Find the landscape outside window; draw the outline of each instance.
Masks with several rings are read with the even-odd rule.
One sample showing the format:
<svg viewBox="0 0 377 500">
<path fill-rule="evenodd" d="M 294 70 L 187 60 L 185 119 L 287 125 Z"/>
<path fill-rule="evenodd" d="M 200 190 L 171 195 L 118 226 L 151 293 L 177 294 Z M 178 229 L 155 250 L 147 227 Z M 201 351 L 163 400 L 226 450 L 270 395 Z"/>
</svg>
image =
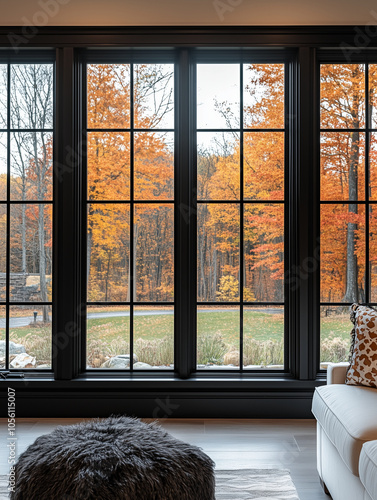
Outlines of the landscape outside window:
<svg viewBox="0 0 377 500">
<path fill-rule="evenodd" d="M 285 69 L 284 64 L 251 64 L 197 64 L 197 196 L 198 200 L 197 279 L 198 311 L 197 328 L 197 369 L 284 369 L 284 296 L 283 277 L 284 273 L 285 153 Z"/>
<path fill-rule="evenodd" d="M 52 190 L 54 69 L 53 64 L 4 64 L 0 65 L 0 289 L 0 369 L 52 369 L 51 353 L 52 337 L 51 319 L 52 311 L 52 222 L 53 194 Z"/>
<path fill-rule="evenodd" d="M 87 69 L 87 191 L 88 195 L 87 212 L 87 368 L 118 369 L 173 369 L 174 363 L 174 64 L 88 64 Z"/>
<path fill-rule="evenodd" d="M 196 65 L 197 310 L 197 369 L 284 369 L 285 313 L 284 283 L 286 245 L 284 235 L 286 215 L 286 126 L 285 65 L 281 63 L 200 63 Z M 107 369 L 174 369 L 175 290 L 174 286 L 175 140 L 175 68 L 173 63 L 97 64 L 86 66 L 87 97 L 86 102 L 87 266 L 87 367 Z M 1 63 L 0 68 L 0 369 L 51 369 L 52 267 L 54 68 L 53 63 Z M 321 368 L 329 362 L 347 360 L 350 328 L 348 308 L 354 302 L 377 304 L 376 196 L 376 96 L 377 64 L 325 63 L 320 65 L 320 270 Z"/>
<path fill-rule="evenodd" d="M 321 367 L 326 368 L 327 363 L 348 360 L 351 325 L 349 319 L 349 306 L 355 302 L 377 303 L 377 217 L 377 155 L 377 116 L 376 112 L 377 68 L 375 64 L 327 64 L 320 65 L 320 118 L 321 136 L 320 187 L 321 243 L 320 247 L 321 263 Z"/>
<path fill-rule="evenodd" d="M 198 262 L 197 361 L 199 369 L 215 368 L 284 368 L 284 162 L 284 64 L 248 64 L 202 65 L 197 66 L 197 190 Z M 174 368 L 174 240 L 173 219 L 174 197 L 174 121 L 173 66 L 166 64 L 91 64 L 87 66 L 88 146 L 88 226 L 87 249 L 88 271 L 87 366 L 91 368 L 135 369 Z"/>
</svg>

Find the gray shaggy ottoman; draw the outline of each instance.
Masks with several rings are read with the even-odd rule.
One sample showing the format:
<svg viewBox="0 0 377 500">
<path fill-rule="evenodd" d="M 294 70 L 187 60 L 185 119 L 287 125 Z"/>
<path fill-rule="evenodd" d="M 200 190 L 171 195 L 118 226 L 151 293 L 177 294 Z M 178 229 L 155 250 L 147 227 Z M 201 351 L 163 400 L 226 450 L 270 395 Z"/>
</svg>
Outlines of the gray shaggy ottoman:
<svg viewBox="0 0 377 500">
<path fill-rule="evenodd" d="M 111 417 L 103 420 L 95 420 L 75 425 L 59 427 L 49 434 L 41 436 L 20 456 L 16 466 L 16 487 L 10 498 L 14 500 L 215 500 L 214 462 L 199 449 L 176 439 L 156 425 L 144 423 L 137 419 L 125 417 Z"/>
</svg>

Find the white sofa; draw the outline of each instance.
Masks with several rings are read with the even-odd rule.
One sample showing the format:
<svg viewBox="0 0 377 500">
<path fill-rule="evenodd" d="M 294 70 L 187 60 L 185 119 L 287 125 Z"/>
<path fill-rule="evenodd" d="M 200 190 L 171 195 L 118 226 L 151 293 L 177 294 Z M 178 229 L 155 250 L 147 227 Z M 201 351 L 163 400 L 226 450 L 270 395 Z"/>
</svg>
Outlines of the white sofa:
<svg viewBox="0 0 377 500">
<path fill-rule="evenodd" d="M 377 500 L 377 389 L 365 387 L 346 385 L 345 380 L 348 363 L 329 364 L 327 375 L 327 385 L 319 387 L 315 390 L 312 407 L 312 411 L 317 421 L 317 466 L 320 479 L 326 493 L 330 494 L 333 500 Z"/>
</svg>

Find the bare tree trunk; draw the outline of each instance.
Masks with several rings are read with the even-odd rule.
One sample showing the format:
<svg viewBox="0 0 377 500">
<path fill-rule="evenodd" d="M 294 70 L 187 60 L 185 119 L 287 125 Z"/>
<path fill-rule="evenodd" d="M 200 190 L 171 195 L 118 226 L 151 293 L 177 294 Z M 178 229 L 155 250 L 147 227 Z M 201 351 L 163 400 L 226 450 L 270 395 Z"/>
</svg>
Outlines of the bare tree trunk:
<svg viewBox="0 0 377 500">
<path fill-rule="evenodd" d="M 128 266 L 128 281 L 127 292 L 126 301 L 129 302 L 130 302 L 131 296 L 131 256 L 129 251 Z"/>
<path fill-rule="evenodd" d="M 204 269 L 205 265 L 204 246 L 204 236 L 199 237 L 199 246 L 200 268 L 200 278 L 201 282 L 200 291 L 200 298 L 206 301 L 207 295 L 206 282 Z"/>
<path fill-rule="evenodd" d="M 105 300 L 107 303 L 108 299 L 108 286 L 110 271 L 111 253 L 111 251 L 110 250 L 108 257 L 107 267 L 106 272 L 105 291 Z"/>
<path fill-rule="evenodd" d="M 21 272 L 25 274 L 26 274 L 27 270 L 26 261 L 26 208 L 24 204 L 22 204 L 21 207 L 22 212 L 21 227 L 21 237 L 22 253 Z M 24 201 L 24 196 L 23 199 Z"/>
<path fill-rule="evenodd" d="M 89 285 L 89 280 L 90 272 L 91 260 L 92 240 L 92 234 L 91 230 L 89 230 L 87 236 L 87 288 Z"/>
<path fill-rule="evenodd" d="M 14 136 L 17 147 L 18 156 L 20 163 L 18 166 L 17 171 L 21 179 L 21 200 L 24 201 L 26 200 L 26 168 L 23 159 L 21 139 L 16 133 Z M 26 255 L 26 207 L 23 203 L 21 206 L 21 272 L 26 274 L 27 270 Z"/>
<path fill-rule="evenodd" d="M 346 273 L 346 290 L 343 302 L 358 302 L 358 266 L 356 252 L 355 254 L 357 224 L 350 221 L 347 225 L 347 252 L 346 256 L 347 260 Z M 359 134 L 358 130 L 351 133 L 351 150 L 349 172 L 349 200 L 354 201 L 358 201 L 358 173 L 359 151 Z M 360 126 L 358 117 L 359 101 L 358 92 L 355 90 L 352 100 L 352 125 L 356 130 Z M 348 214 L 358 214 L 358 206 L 354 203 L 349 203 Z M 357 80 L 359 70 L 356 68 L 352 76 Z"/>
<path fill-rule="evenodd" d="M 48 298 L 46 278 L 46 270 L 45 247 L 45 243 L 44 220 L 44 204 L 40 204 L 39 208 L 38 223 L 39 248 L 40 260 L 39 264 L 40 276 L 40 289 L 41 299 L 43 302 L 47 302 Z M 43 306 L 43 322 L 49 322 L 48 310 L 48 306 Z"/>
<path fill-rule="evenodd" d="M 346 291 L 343 300 L 345 302 L 358 302 L 358 281 L 357 277 L 358 271 L 357 257 L 355 251 L 356 241 L 355 241 L 357 226 L 356 222 L 348 222 L 347 227 L 347 250 L 346 257 L 347 261 L 346 270 Z M 358 183 L 358 170 L 359 148 L 359 132 L 351 132 L 351 154 L 349 174 L 349 199 L 352 201 L 357 201 L 358 197 L 357 187 Z M 350 203 L 348 210 L 349 214 L 358 214 L 358 205 L 354 203 Z"/>
<path fill-rule="evenodd" d="M 217 278 L 217 252 L 216 245 L 213 251 L 213 288 L 215 296 L 216 297 Z"/>
<path fill-rule="evenodd" d="M 139 232 L 138 224 L 134 224 L 134 244 L 133 273 L 132 278 L 133 300 L 136 300 L 136 291 L 137 293 L 136 286 L 136 280 L 137 282 L 136 275 L 136 271 L 137 267 L 136 258 L 137 252 L 136 252 L 138 240 Z"/>
</svg>

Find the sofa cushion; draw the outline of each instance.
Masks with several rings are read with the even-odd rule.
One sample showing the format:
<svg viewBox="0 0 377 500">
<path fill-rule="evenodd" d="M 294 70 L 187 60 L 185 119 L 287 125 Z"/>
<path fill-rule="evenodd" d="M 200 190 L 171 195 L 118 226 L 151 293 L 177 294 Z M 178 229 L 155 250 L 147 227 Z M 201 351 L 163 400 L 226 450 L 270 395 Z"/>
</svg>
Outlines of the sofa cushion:
<svg viewBox="0 0 377 500">
<path fill-rule="evenodd" d="M 371 441 L 364 444 L 362 448 L 360 456 L 359 469 L 360 479 L 365 488 L 369 495 L 373 500 L 377 500 L 377 441 Z"/>
<path fill-rule="evenodd" d="M 365 441 L 377 440 L 377 389 L 343 384 L 323 386 L 316 388 L 313 400 L 312 412 L 328 437 L 334 445 L 350 471 L 355 475 L 359 475 L 358 466 L 361 449 Z"/>
<path fill-rule="evenodd" d="M 352 345 L 350 363 L 346 378 L 346 383 L 352 385 L 362 385 L 377 388 L 377 311 L 370 307 L 357 304 L 353 304 L 351 307 L 350 319 L 355 324 L 351 333 L 352 337 Z"/>
</svg>

